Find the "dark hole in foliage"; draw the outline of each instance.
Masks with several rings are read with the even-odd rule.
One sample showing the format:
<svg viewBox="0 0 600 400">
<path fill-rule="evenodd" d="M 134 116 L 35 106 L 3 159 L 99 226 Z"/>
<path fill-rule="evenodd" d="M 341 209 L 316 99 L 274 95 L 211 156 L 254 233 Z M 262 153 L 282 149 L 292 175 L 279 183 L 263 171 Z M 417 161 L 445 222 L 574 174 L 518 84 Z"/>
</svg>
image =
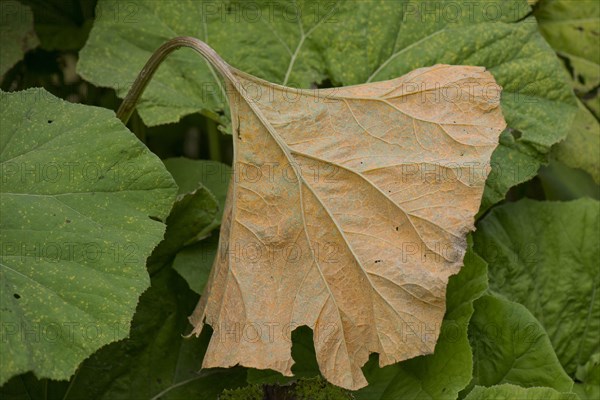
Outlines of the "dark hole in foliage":
<svg viewBox="0 0 600 400">
<path fill-rule="evenodd" d="M 337 85 L 334 85 L 332 81 L 328 78 L 319 83 L 315 83 L 311 86 L 313 86 L 320 89 L 331 88 L 335 87 Z"/>
<path fill-rule="evenodd" d="M 585 77 L 580 74 L 579 75 L 578 73 L 577 78 L 580 84 L 585 84 Z"/>
<path fill-rule="evenodd" d="M 19 294 L 15 293 L 13 295 L 15 299 L 20 299 L 21 297 Z"/>
<path fill-rule="evenodd" d="M 585 100 L 590 100 L 596 98 L 600 92 L 600 85 L 594 88 L 587 93 L 580 97 Z"/>
<path fill-rule="evenodd" d="M 155 221 L 159 222 L 163 222 L 163 220 L 158 217 L 154 216 L 149 216 L 149 218 Z"/>
<path fill-rule="evenodd" d="M 514 138 L 516 139 L 520 139 L 522 135 L 522 132 L 518 130 L 510 128 L 509 127 L 509 131 Z"/>
<path fill-rule="evenodd" d="M 65 221 L 67 224 L 71 223 L 71 220 L 67 219 L 65 219 Z"/>
<path fill-rule="evenodd" d="M 49 124 L 53 123 L 53 120 L 48 120 L 47 123 Z"/>
<path fill-rule="evenodd" d="M 563 62 L 571 77 L 574 77 L 574 71 L 573 67 L 569 58 L 564 56 L 558 55 L 558 56 Z"/>
<path fill-rule="evenodd" d="M 577 26 L 576 29 L 577 30 L 581 32 L 584 30 L 583 27 L 579 26 Z"/>
</svg>

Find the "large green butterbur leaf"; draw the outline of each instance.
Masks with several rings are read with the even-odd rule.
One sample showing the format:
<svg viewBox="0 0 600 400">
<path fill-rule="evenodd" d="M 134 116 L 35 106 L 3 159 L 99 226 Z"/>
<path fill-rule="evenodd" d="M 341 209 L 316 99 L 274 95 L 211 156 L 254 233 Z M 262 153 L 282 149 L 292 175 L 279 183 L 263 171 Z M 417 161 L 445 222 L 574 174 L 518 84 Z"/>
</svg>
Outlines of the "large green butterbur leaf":
<svg viewBox="0 0 600 400">
<path fill-rule="evenodd" d="M 479 223 L 475 237 L 475 249 L 489 264 L 490 288 L 526 306 L 546 330 L 558 357 L 567 372 L 573 376 L 578 366 L 585 364 L 592 354 L 599 352 L 598 333 L 600 329 L 600 297 L 597 292 L 600 282 L 600 271 L 597 264 L 600 258 L 599 217 L 599 202 L 590 198 L 567 202 L 539 202 L 527 200 L 507 204 L 495 209 Z"/>
<path fill-rule="evenodd" d="M 175 399 L 192 398 L 202 400 L 214 400 L 226 388 L 237 388 L 245 385 L 246 372 L 240 368 L 213 371 L 198 371 L 207 343 L 207 338 L 192 340 L 183 338 L 181 334 L 187 330 L 187 316 L 197 300 L 197 295 L 191 292 L 184 281 L 166 264 L 161 268 L 151 268 L 158 271 L 151 278 L 152 285 L 140 298 L 132 323 L 130 337 L 105 346 L 82 363 L 70 383 L 62 382 L 37 381 L 28 376 L 16 377 L 3 387 L 0 393 L 4 398 L 15 400 L 56 398 L 66 400 L 85 399 Z"/>
<path fill-rule="evenodd" d="M 194 36 L 208 43 L 231 65 L 264 79 L 289 86 L 306 88 L 327 79 L 337 85 L 348 85 L 397 77 L 417 68 L 438 63 L 480 65 L 488 68 L 503 88 L 502 106 L 509 128 L 501 137 L 501 142 L 492 159 L 493 171 L 488 181 L 483 203 L 483 210 L 501 199 L 509 188 L 534 176 L 550 146 L 565 137 L 576 109 L 574 99 L 565 79 L 566 75 L 553 52 L 537 31 L 535 19 L 527 16 L 531 9 L 525 1 L 496 2 L 491 0 L 479 3 L 470 2 L 355 1 L 322 2 L 304 1 L 225 2 L 211 0 L 180 3 L 174 8 L 168 2 L 154 1 L 140 2 L 134 20 L 102 19 L 94 27 L 80 58 L 79 71 L 85 78 L 99 85 L 114 87 L 121 97 L 153 51 L 164 42 L 176 36 Z M 147 90 L 138 109 L 146 124 L 154 125 L 178 120 L 183 115 L 200 111 L 215 118 L 226 109 L 224 89 L 213 70 L 192 51 L 184 50 L 176 53 L 160 68 Z M 99 2 L 99 7 L 106 7 L 113 2 Z M 129 60 L 126 64 L 110 60 Z"/>
<path fill-rule="evenodd" d="M 0 193 L 2 254 L 0 260 L 1 290 L 2 348 L 0 384 L 13 375 L 31 370 L 39 377 L 67 379 L 83 359 L 104 345 L 127 336 L 139 295 L 150 285 L 145 266 L 146 259 L 163 235 L 165 227 L 160 221 L 165 219 L 175 198 L 176 186 L 158 158 L 149 152 L 109 110 L 67 103 L 40 89 L 34 89 L 23 92 L 1 94 L 2 135 L 0 141 L 0 160 L 2 187 Z"/>
<path fill-rule="evenodd" d="M 574 384 L 564 371 L 555 354 L 546 332 L 526 308 L 519 304 L 494 296 L 487 295 L 475 301 L 475 311 L 469 325 L 469 335 L 472 343 L 474 364 L 472 385 L 489 386 L 507 383 L 516 384 L 525 387 L 547 386 L 560 391 L 569 392 Z"/>
</svg>

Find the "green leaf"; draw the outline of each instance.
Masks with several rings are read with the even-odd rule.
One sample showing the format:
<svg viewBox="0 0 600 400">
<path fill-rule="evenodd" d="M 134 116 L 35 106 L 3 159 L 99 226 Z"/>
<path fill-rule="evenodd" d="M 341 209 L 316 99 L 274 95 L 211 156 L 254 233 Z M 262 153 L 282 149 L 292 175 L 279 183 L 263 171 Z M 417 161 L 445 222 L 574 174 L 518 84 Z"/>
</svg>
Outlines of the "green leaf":
<svg viewBox="0 0 600 400">
<path fill-rule="evenodd" d="M 472 392 L 464 399 L 467 400 L 525 400 L 578 400 L 577 394 L 571 393 L 561 393 L 549 388 L 544 387 L 528 388 L 524 388 L 509 384 L 505 384 L 487 388 L 478 386 L 474 388 Z"/>
<path fill-rule="evenodd" d="M 538 176 L 542 185 L 546 200 L 558 200 L 563 201 L 574 200 L 583 197 L 589 197 L 600 201 L 600 185 L 596 183 L 590 174 L 580 169 L 571 168 L 551 157 L 547 166 L 541 167 Z"/>
<path fill-rule="evenodd" d="M 115 88 L 118 97 L 124 97 L 135 78 L 153 52 L 166 41 L 177 36 L 188 35 L 207 40 L 207 17 L 200 11 L 214 3 L 189 1 L 174 7 L 167 2 L 157 1 L 136 2 L 136 13 L 129 18 L 101 18 L 94 24 L 87 43 L 80 53 L 80 57 L 77 69 L 81 76 L 99 86 Z M 147 127 L 178 121 L 183 116 L 198 112 L 217 120 L 225 108 L 224 88 L 213 69 L 206 64 L 200 56 L 191 50 L 185 49 L 172 54 L 158 70 L 146 90 L 137 109 Z M 98 1 L 97 9 L 118 9 L 119 1 Z M 219 19 L 218 15 L 213 18 Z"/>
<path fill-rule="evenodd" d="M 0 78 L 13 66 L 22 59 L 25 53 L 29 50 L 38 46 L 39 41 L 33 29 L 33 15 L 30 8 L 21 4 L 16 1 L 4 1 L 0 6 L 0 36 L 2 39 L 0 42 Z"/>
<path fill-rule="evenodd" d="M 2 253 L 0 258 L 1 292 L 1 310 L 3 347 L 0 365 L 0 384 L 16 374 L 32 370 L 38 377 L 65 379 L 72 375 L 80 362 L 103 345 L 126 337 L 139 295 L 150 285 L 144 262 L 164 234 L 164 225 L 156 220 L 165 220 L 175 196 L 176 186 L 158 158 L 140 143 L 109 110 L 68 103 L 57 98 L 42 89 L 31 89 L 23 92 L 1 93 L 2 135 L 0 141 L 1 190 L 0 195 Z"/>
<path fill-rule="evenodd" d="M 557 144 L 553 149 L 555 157 L 569 167 L 582 169 L 588 172 L 593 178 L 595 182 L 600 184 L 600 124 L 594 116 L 583 104 L 579 103 L 579 109 L 568 136 L 565 140 Z"/>
<path fill-rule="evenodd" d="M 552 50 L 540 35 L 534 17 L 526 17 L 531 10 L 526 1 L 499 2 L 492 0 L 474 5 L 469 0 L 440 2 L 341 1 L 328 3 L 308 1 L 233 3 L 212 0 L 186 3 L 174 8 L 164 2 L 140 2 L 135 22 L 127 23 L 117 20 L 101 20 L 94 26 L 88 42 L 82 51 L 78 68 L 80 74 L 97 85 L 113 87 L 122 98 L 136 74 L 157 47 L 170 38 L 183 35 L 194 36 L 208 43 L 230 64 L 244 71 L 273 82 L 295 87 L 309 88 L 327 79 L 337 85 L 349 85 L 398 77 L 412 70 L 438 63 L 480 65 L 489 68 L 503 89 L 501 106 L 510 130 L 505 133 L 492 159 L 493 170 L 484 195 L 482 211 L 502 199 L 509 188 L 535 176 L 551 145 L 565 138 L 577 107 L 566 74 Z M 223 86 L 203 60 L 191 50 L 182 50 L 171 56 L 159 70 L 148 87 L 137 109 L 147 125 L 153 125 L 175 121 L 187 114 L 200 111 L 207 115 L 224 112 L 226 103 Z M 100 1 L 99 7 L 108 6 L 112 1 Z"/>
<path fill-rule="evenodd" d="M 202 294 L 209 277 L 210 271 L 218 249 L 218 243 L 219 235 L 214 232 L 211 236 L 195 244 L 186 247 L 182 249 L 177 253 L 173 262 L 173 267 L 187 282 L 192 290 L 198 294 Z"/>
<path fill-rule="evenodd" d="M 440 336 L 433 354 L 416 358 L 382 368 L 378 367 L 372 358 L 363 369 L 369 383 L 368 386 L 354 393 L 356 399 L 374 400 L 411 398 L 440 400 L 445 399 L 456 399 L 458 393 L 471 381 L 472 369 L 472 356 L 467 334 L 467 329 L 473 310 L 473 303 L 487 288 L 486 263 L 470 249 L 465 256 L 465 265 L 457 275 L 451 277 L 448 285 L 446 314 L 442 324 Z M 427 335 L 427 327 L 417 327 L 417 334 Z"/>
<path fill-rule="evenodd" d="M 596 0 L 579 0 L 575 3 L 571 0 L 543 0 L 536 8 L 534 14 L 538 21 L 541 33 L 564 61 L 570 71 L 574 88 L 579 91 L 587 92 L 600 84 L 600 49 L 598 45 L 598 36 L 600 32 L 600 3 Z"/>
<path fill-rule="evenodd" d="M 585 198 L 569 202 L 539 202 L 526 199 L 495 208 L 479 224 L 475 236 L 475 249 L 489 264 L 490 288 L 527 307 L 546 330 L 558 357 L 567 372 L 573 376 L 578 365 L 585 363 L 593 353 L 600 351 L 597 333 L 600 329 L 600 297 L 598 291 L 600 280 L 598 262 L 600 258 L 599 217 L 599 201 Z"/>
<path fill-rule="evenodd" d="M 57 398 L 65 400 L 78 399 L 112 400 L 147 399 L 176 399 L 191 398 L 203 400 L 214 400 L 226 388 L 237 388 L 245 385 L 246 372 L 241 367 L 224 370 L 199 370 L 208 342 L 209 336 L 205 335 L 199 339 L 187 339 L 181 336 L 189 326 L 187 317 L 197 301 L 197 295 L 190 291 L 185 282 L 167 265 L 152 276 L 152 285 L 141 297 L 132 323 L 130 337 L 102 348 L 83 363 L 70 383 L 68 392 L 58 393 Z M 40 385 L 34 386 L 36 382 L 26 381 L 28 391 L 37 394 Z M 18 382 L 11 381 L 13 393 L 17 392 Z M 48 387 L 55 389 L 55 382 L 49 382 Z M 3 394 L 12 388 L 3 387 Z"/>
<path fill-rule="evenodd" d="M 40 39 L 40 48 L 49 51 L 75 51 L 81 49 L 86 41 L 94 20 L 94 11 L 95 1 L 85 0 L 19 0 L 32 8 L 35 22 L 35 31 Z M 98 9 L 95 16 L 96 20 L 107 18 L 119 18 L 124 19 L 135 12 L 136 6 L 134 2 L 122 2 L 113 9 Z"/>
<path fill-rule="evenodd" d="M 164 241 L 159 245 L 153 254 L 153 264 L 157 261 L 159 257 L 170 257 L 174 255 L 185 246 L 192 245 L 209 236 L 212 231 L 220 225 L 222 217 L 231 168 L 219 162 L 203 160 L 194 160 L 182 158 L 173 158 L 162 161 L 175 180 L 179 188 L 179 194 L 172 210 L 167 220 L 167 230 Z M 186 271 L 194 275 L 198 266 L 194 262 L 189 266 L 194 269 Z M 206 262 L 212 264 L 212 258 L 208 261 L 202 254 L 202 265 Z M 190 284 L 197 289 L 197 283 L 191 280 Z M 185 271 L 183 277 L 190 276 Z M 204 286 L 203 280 L 199 285 Z M 203 267 L 198 272 L 203 272 Z"/>
<path fill-rule="evenodd" d="M 573 391 L 578 394 L 582 400 L 595 400 L 600 398 L 600 353 L 595 353 L 585 365 L 579 366 L 576 375 L 577 380 L 582 383 L 576 383 Z"/>
<path fill-rule="evenodd" d="M 212 193 L 207 189 L 203 187 L 199 187 L 190 193 L 179 195 L 167 219 L 167 229 L 164 240 L 158 245 L 153 254 L 152 262 L 157 262 L 158 258 L 171 257 L 188 244 L 195 243 L 209 235 L 211 231 L 219 226 L 219 207 L 216 199 Z"/>
<path fill-rule="evenodd" d="M 474 363 L 472 385 L 489 386 L 505 383 L 517 384 L 524 387 L 547 386 L 560 391 L 571 391 L 573 382 L 564 371 L 558 360 L 546 333 L 539 323 L 524 306 L 495 296 L 486 295 L 475 301 L 475 310 L 469 328 L 469 336 L 472 343 Z"/>
<path fill-rule="evenodd" d="M 184 158 L 170 158 L 163 161 L 167 169 L 171 174 L 179 186 L 179 193 L 180 195 L 192 192 L 200 187 L 205 187 L 214 195 L 218 202 L 220 210 L 219 215 L 219 221 L 221 220 L 231 175 L 231 167 L 225 164 L 216 161 L 204 160 L 195 160 Z"/>
<path fill-rule="evenodd" d="M 176 254 L 173 267 L 188 283 L 196 293 L 201 294 L 208 277 L 217 250 L 218 240 L 218 235 L 209 233 L 220 225 L 231 172 L 231 168 L 219 162 L 203 160 L 194 160 L 183 158 L 173 158 L 164 160 L 165 165 L 176 181 L 179 187 L 179 197 L 173 210 L 167 221 L 167 229 L 166 238 L 156 250 L 155 255 L 160 256 Z"/>
</svg>

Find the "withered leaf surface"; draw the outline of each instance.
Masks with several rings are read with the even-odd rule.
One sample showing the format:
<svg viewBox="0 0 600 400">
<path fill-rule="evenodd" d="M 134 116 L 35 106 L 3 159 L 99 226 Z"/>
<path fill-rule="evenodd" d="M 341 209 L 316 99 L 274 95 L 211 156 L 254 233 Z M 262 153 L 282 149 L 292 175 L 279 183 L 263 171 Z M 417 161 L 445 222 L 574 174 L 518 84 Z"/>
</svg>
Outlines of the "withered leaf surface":
<svg viewBox="0 0 600 400">
<path fill-rule="evenodd" d="M 229 190 L 219 242 L 219 249 L 205 292 L 190 319 L 198 335 L 206 322 L 214 331 L 202 367 L 226 367 L 238 364 L 259 369 L 272 369 L 291 376 L 291 331 L 302 324 L 312 328 L 318 364 L 326 380 L 348 389 L 359 389 L 367 384 L 360 368 L 372 352 L 378 352 L 381 366 L 433 352 L 445 310 L 445 293 L 449 276 L 459 272 L 466 247 L 466 234 L 472 229 L 489 169 L 489 160 L 505 124 L 499 105 L 501 88 L 483 67 L 434 65 L 388 81 L 324 90 L 298 90 L 272 84 L 231 68 L 239 87 L 229 89 L 235 142 L 235 175 Z"/>
</svg>

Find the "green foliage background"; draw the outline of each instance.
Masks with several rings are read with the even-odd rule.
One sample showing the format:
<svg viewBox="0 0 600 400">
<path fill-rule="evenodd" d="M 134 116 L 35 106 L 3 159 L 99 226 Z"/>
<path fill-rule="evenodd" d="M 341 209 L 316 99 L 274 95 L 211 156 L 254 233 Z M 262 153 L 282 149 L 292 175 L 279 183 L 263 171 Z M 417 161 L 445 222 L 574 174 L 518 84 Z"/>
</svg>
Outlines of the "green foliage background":
<svg viewBox="0 0 600 400">
<path fill-rule="evenodd" d="M 0 394 L 5 399 L 494 399 L 600 399 L 600 236 L 599 232 L 600 166 L 600 2 L 591 0 L 477 1 L 339 0 L 180 1 L 4 0 L 0 4 L 1 139 L 0 146 L 1 329 Z M 493 156 L 491 171 L 463 270 L 449 281 L 446 314 L 435 353 L 379 369 L 374 355 L 363 369 L 370 386 L 352 393 L 330 385 L 320 377 L 308 328 L 293 331 L 294 378 L 240 367 L 198 371 L 211 333 L 206 330 L 199 340 L 181 337 L 191 329 L 187 320 L 203 289 L 214 256 L 232 160 L 229 113 L 221 82 L 211 67 L 190 50 L 177 50 L 157 72 L 126 128 L 112 114 L 151 53 L 168 39 L 185 34 L 206 41 L 231 65 L 269 81 L 302 88 L 350 85 L 393 78 L 417 68 L 440 63 L 486 66 L 503 87 L 502 108 L 508 125 Z M 92 262 L 84 253 L 53 259 L 46 253 L 24 258 L 13 244 L 45 249 L 56 242 L 76 241 L 112 251 L 112 258 Z M 94 338 L 85 329 L 66 338 L 41 328 L 75 322 L 94 328 Z M 67 179 L 50 179 L 38 165 L 74 165 Z M 115 256 L 113 243 L 134 243 L 133 262 Z M 97 173 L 79 169 L 91 161 Z M 126 176 L 113 174 L 125 165 Z"/>
</svg>

